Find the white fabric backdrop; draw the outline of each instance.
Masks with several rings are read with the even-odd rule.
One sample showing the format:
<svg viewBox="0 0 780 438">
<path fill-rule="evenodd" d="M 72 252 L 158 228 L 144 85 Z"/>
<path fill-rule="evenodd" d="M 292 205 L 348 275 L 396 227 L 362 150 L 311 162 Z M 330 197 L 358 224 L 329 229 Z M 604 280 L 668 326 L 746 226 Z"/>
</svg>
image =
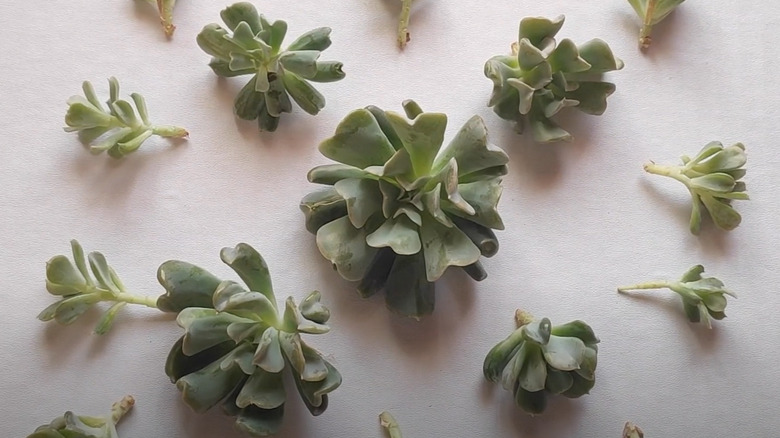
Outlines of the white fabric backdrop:
<svg viewBox="0 0 780 438">
<path fill-rule="evenodd" d="M 644 56 L 636 48 L 638 21 L 626 0 L 593 2 L 496 0 L 481 2 L 419 0 L 411 20 L 412 41 L 403 53 L 394 46 L 397 5 L 395 0 L 312 0 L 255 2 L 268 17 L 288 20 L 290 38 L 317 26 L 332 26 L 334 43 L 323 58 L 344 61 L 347 79 L 318 87 L 327 98 L 327 108 L 315 119 L 298 110 L 284 118 L 275 134 L 258 134 L 255 124 L 234 119 L 231 101 L 246 79 L 216 79 L 194 37 L 228 2 L 182 0 L 176 9 L 177 34 L 167 42 L 148 4 L 126 0 L 51 0 L 0 2 L 3 55 L 0 59 L 1 213 L 0 402 L 2 436 L 22 437 L 67 409 L 97 415 L 124 394 L 134 394 L 138 405 L 119 430 L 122 437 L 235 437 L 231 420 L 216 412 L 200 416 L 189 411 L 163 372 L 166 353 L 181 331 L 170 318 L 143 307 L 125 310 L 110 335 L 100 338 L 90 334 L 96 314 L 65 329 L 36 321 L 35 315 L 53 300 L 44 289 L 44 262 L 53 255 L 69 253 L 68 240 L 77 237 L 88 250 L 101 250 L 133 292 L 157 296 L 156 266 L 170 258 L 191 261 L 227 278 L 231 273 L 218 259 L 219 248 L 244 241 L 260 249 L 270 265 L 278 298 L 320 289 L 333 314 L 331 334 L 312 339 L 312 344 L 330 356 L 345 377 L 324 416 L 312 418 L 295 396 L 287 406 L 284 438 L 381 437 L 376 415 L 387 409 L 397 417 L 407 437 L 618 437 L 626 419 L 640 424 L 650 437 L 776 437 L 780 424 L 776 411 L 780 390 L 778 335 L 780 230 L 777 73 L 780 69 L 780 7 L 774 0 L 687 2 L 657 29 L 653 48 Z M 498 256 L 484 262 L 490 277 L 477 285 L 450 273 L 438 289 L 435 315 L 419 322 L 395 316 L 384 307 L 381 295 L 365 301 L 331 269 L 304 228 L 297 201 L 313 187 L 304 178 L 309 168 L 327 162 L 315 149 L 348 111 L 371 104 L 397 111 L 403 98 L 415 98 L 425 109 L 450 115 L 449 137 L 474 113 L 486 118 L 493 142 L 508 150 L 512 162 L 500 207 L 506 226 Z M 572 144 L 538 145 L 516 134 L 485 105 L 492 85 L 481 72 L 488 57 L 508 51 L 522 16 L 568 16 L 560 35 L 581 43 L 596 36 L 607 41 L 627 67 L 608 76 L 618 85 L 604 117 L 591 117 L 570 109 L 560 120 L 576 137 Z M 597 384 L 590 395 L 577 400 L 554 399 L 544 416 L 532 419 L 518 411 L 507 392 L 483 382 L 481 367 L 485 352 L 513 329 L 512 314 L 517 306 L 558 322 L 586 319 L 601 338 Z M 74 135 L 62 132 L 65 101 L 88 78 L 104 96 L 108 76 L 117 75 L 125 93 L 144 93 L 154 121 L 187 126 L 192 138 L 177 146 L 156 138 L 122 162 L 86 153 Z M 643 174 L 645 160 L 674 163 L 682 153 L 694 153 L 710 140 L 747 144 L 749 202 L 738 203 L 744 225 L 728 234 L 713 231 L 710 223 L 698 239 L 688 233 L 689 198 L 679 182 Z M 676 296 L 623 297 L 614 293 L 617 284 L 676 277 L 698 262 L 740 295 L 727 308 L 729 317 L 711 331 L 688 324 Z"/>
</svg>

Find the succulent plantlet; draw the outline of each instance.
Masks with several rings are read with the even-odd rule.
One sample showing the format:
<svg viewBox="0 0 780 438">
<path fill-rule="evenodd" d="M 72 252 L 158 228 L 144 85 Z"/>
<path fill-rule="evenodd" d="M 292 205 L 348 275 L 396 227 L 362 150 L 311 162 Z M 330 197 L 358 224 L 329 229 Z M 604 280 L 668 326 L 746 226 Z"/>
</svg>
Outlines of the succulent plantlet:
<svg viewBox="0 0 780 438">
<path fill-rule="evenodd" d="M 388 438 L 402 438 L 402 434 L 399 426 L 393 415 L 386 411 L 381 413 L 379 417 L 380 421 L 380 425 L 387 433 Z"/>
<path fill-rule="evenodd" d="M 711 319 L 720 320 L 726 318 L 725 311 L 727 303 L 726 295 L 736 298 L 735 294 L 725 289 L 724 284 L 721 280 L 713 277 L 701 277 L 704 270 L 703 265 L 695 265 L 687 271 L 679 281 L 657 281 L 637 284 L 618 288 L 618 292 L 623 293 L 634 290 L 661 289 L 669 289 L 679 294 L 682 299 L 684 311 L 690 322 L 695 323 L 704 323 L 708 328 L 712 327 Z"/>
<path fill-rule="evenodd" d="M 623 433 L 623 438 L 644 438 L 644 434 L 642 430 L 631 422 L 626 422 Z"/>
<path fill-rule="evenodd" d="M 652 39 L 651 40 L 652 27 L 667 17 L 674 9 L 686 0 L 628 0 L 642 21 L 642 26 L 640 30 L 639 43 L 640 49 L 646 49 L 650 46 Z"/>
<path fill-rule="evenodd" d="M 444 113 L 424 113 L 414 101 L 406 101 L 403 105 L 408 118 L 373 107 L 352 111 L 339 125 L 334 136 L 320 143 L 321 154 L 339 163 L 315 167 L 308 174 L 309 182 L 331 186 L 310 194 L 300 201 L 307 229 L 316 235 L 317 247 L 344 279 L 359 282 L 358 290 L 365 297 L 384 290 L 387 306 L 403 315 L 418 318 L 434 310 L 434 284 L 450 266 L 461 267 L 476 280 L 483 280 L 487 275 L 480 262 L 481 256 L 492 257 L 498 250 L 498 242 L 492 230 L 505 227 L 496 209 L 502 191 L 501 176 L 505 174 L 508 157 L 501 149 L 488 144 L 485 123 L 477 115 L 468 121 L 446 148 L 441 148 L 448 119 Z"/>
<path fill-rule="evenodd" d="M 112 405 L 111 412 L 107 416 L 101 417 L 79 416 L 70 411 L 67 412 L 62 416 L 55 419 L 49 424 L 38 427 L 35 432 L 26 438 L 119 438 L 116 427 L 116 425 L 132 408 L 135 402 L 132 396 L 125 396 L 122 400 Z"/>
<path fill-rule="evenodd" d="M 173 11 L 176 1 L 177 0 L 145 0 L 157 9 L 159 14 L 160 20 L 166 36 L 171 37 L 174 32 L 176 27 L 173 23 Z"/>
<path fill-rule="evenodd" d="M 207 24 L 197 37 L 198 46 L 213 57 L 209 65 L 217 76 L 226 77 L 252 75 L 252 79 L 241 90 L 235 100 L 234 111 L 239 118 L 247 120 L 257 119 L 260 131 L 276 131 L 281 115 L 292 111 L 292 100 L 308 113 L 314 115 L 325 107 L 325 99 L 309 82 L 332 82 L 344 79 L 343 63 L 331 61 L 319 61 L 320 54 L 331 45 L 330 35 L 331 29 L 326 27 L 318 28 L 303 34 L 284 50 L 280 48 L 287 31 L 287 23 L 281 20 L 270 23 L 251 3 L 242 2 L 231 5 L 220 13 L 227 29 L 217 24 Z"/>
<path fill-rule="evenodd" d="M 138 296 L 128 293 L 116 272 L 107 262 L 105 256 L 99 252 L 92 252 L 85 258 L 83 249 L 77 240 L 71 240 L 73 260 L 63 255 L 54 256 L 46 263 L 46 287 L 49 293 L 61 298 L 41 312 L 37 317 L 42 321 L 55 321 L 64 325 L 74 322 L 90 308 L 100 302 L 111 302 L 111 306 L 103 315 L 95 329 L 95 333 L 104 334 L 110 329 L 117 314 L 126 304 L 138 304 L 157 309 L 155 298 Z M 94 278 L 93 280 L 87 267 L 87 259 Z"/>
<path fill-rule="evenodd" d="M 137 150 L 152 135 L 177 138 L 185 137 L 189 134 L 184 128 L 168 125 L 154 125 L 149 120 L 145 99 L 139 93 L 132 93 L 131 97 L 135 104 L 136 111 L 128 101 L 119 99 L 119 83 L 115 77 L 109 78 L 110 96 L 105 109 L 96 95 L 92 84 L 88 81 L 83 82 L 84 97 L 75 95 L 68 99 L 67 103 L 69 107 L 64 120 L 67 126 L 63 129 L 67 132 L 77 131 L 82 142 L 89 146 L 91 154 L 99 154 L 105 151 L 113 158 L 121 158 Z"/>
<path fill-rule="evenodd" d="M 524 18 L 520 23 L 518 41 L 512 45 L 512 54 L 496 56 L 488 60 L 483 73 L 494 83 L 492 94 L 488 104 L 500 118 L 516 122 L 516 129 L 520 134 L 529 128 L 536 142 L 570 141 L 573 137 L 550 118 L 566 107 L 574 107 L 587 114 L 600 115 L 606 110 L 608 97 L 615 91 L 615 85 L 601 80 L 603 73 L 623 69 L 624 63 L 616 58 L 607 44 L 598 38 L 578 46 L 569 39 L 563 39 L 556 45 L 555 36 L 563 25 L 565 17 L 562 15 L 552 20 L 539 17 Z"/>
<path fill-rule="evenodd" d="M 410 33 L 408 29 L 411 12 L 411 9 L 413 0 L 401 0 L 402 4 L 401 9 L 401 13 L 399 18 L 398 33 L 398 40 L 399 46 L 403 49 L 410 40 Z"/>
<path fill-rule="evenodd" d="M 719 142 L 710 142 L 692 159 L 687 156 L 681 157 L 683 165 L 669 166 L 659 165 L 652 162 L 644 166 L 645 172 L 670 177 L 681 182 L 688 188 L 692 199 L 692 212 L 690 222 L 690 231 L 695 235 L 699 234 L 701 226 L 701 214 L 702 206 L 706 209 L 716 226 L 727 231 L 735 229 L 741 222 L 741 216 L 731 205 L 731 200 L 749 200 L 745 183 L 740 181 L 746 173 L 744 166 L 747 160 L 744 146 L 740 142 L 726 148 Z"/>
<path fill-rule="evenodd" d="M 181 391 L 185 402 L 195 411 L 204 412 L 219 404 L 227 414 L 235 417 L 238 429 L 252 436 L 274 435 L 282 423 L 287 390 L 284 383 L 284 372 L 288 369 L 304 402 L 313 415 L 321 415 L 328 407 L 328 394 L 340 385 L 342 377 L 332 364 L 302 340 L 301 334 L 322 334 L 328 332 L 329 310 L 321 304 L 319 292 L 312 292 L 298 306 L 290 296 L 280 314 L 272 288 L 267 265 L 259 253 L 247 244 L 240 244 L 233 248 L 223 248 L 220 258 L 240 276 L 247 288 L 233 281 L 220 281 L 206 271 L 184 262 L 174 261 L 165 262 L 158 271 L 158 279 L 168 292 L 160 298 L 162 307 L 174 308 L 187 302 L 187 296 L 204 297 L 211 291 L 213 295 L 211 304 L 203 307 L 185 307 L 178 315 L 177 322 L 186 331 L 170 351 L 166 365 L 166 373 Z"/>
<path fill-rule="evenodd" d="M 595 335 L 590 326 L 578 320 L 559 326 L 553 326 L 548 318 L 538 320 L 519 310 L 516 314 L 517 329 L 506 339 L 498 344 L 488 353 L 483 366 L 483 372 L 486 379 L 492 382 L 501 382 L 504 388 L 514 393 L 515 401 L 520 408 L 531 415 L 542 414 L 546 407 L 548 394 L 559 394 L 571 398 L 577 398 L 588 393 L 595 383 L 595 374 L 599 339 Z"/>
</svg>

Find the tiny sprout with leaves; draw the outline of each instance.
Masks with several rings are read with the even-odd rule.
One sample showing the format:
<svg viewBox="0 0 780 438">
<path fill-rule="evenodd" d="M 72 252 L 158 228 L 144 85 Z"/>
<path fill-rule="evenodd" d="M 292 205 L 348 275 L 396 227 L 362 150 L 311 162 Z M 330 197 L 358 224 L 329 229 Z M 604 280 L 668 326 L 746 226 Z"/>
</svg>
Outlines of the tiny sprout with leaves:
<svg viewBox="0 0 780 438">
<path fill-rule="evenodd" d="M 727 303 L 726 295 L 736 298 L 735 294 L 725 289 L 724 284 L 721 280 L 713 277 L 701 277 L 704 270 L 703 265 L 695 265 L 685 273 L 679 281 L 657 281 L 637 284 L 618 288 L 618 292 L 623 293 L 635 290 L 662 289 L 669 289 L 679 294 L 682 299 L 684 311 L 690 322 L 695 323 L 704 323 L 708 328 L 712 327 L 711 319 L 720 320 L 726 318 L 725 311 Z"/>
<path fill-rule="evenodd" d="M 70 411 L 67 412 L 62 416 L 55 419 L 49 424 L 38 427 L 35 432 L 26 438 L 119 438 L 116 427 L 116 425 L 133 407 L 135 400 L 130 396 L 126 396 L 121 400 L 113 404 L 110 413 L 104 417 L 81 416 L 77 415 Z"/>
<path fill-rule="evenodd" d="M 578 46 L 569 39 L 563 39 L 557 45 L 554 38 L 564 23 L 564 15 L 552 20 L 539 17 L 524 18 L 520 23 L 518 43 L 513 44 L 513 54 L 496 56 L 488 60 L 484 70 L 485 76 L 493 81 L 493 91 L 488 104 L 500 118 L 516 122 L 516 129 L 520 134 L 528 127 L 537 142 L 569 141 L 573 137 L 550 118 L 566 107 L 574 107 L 587 114 L 600 115 L 606 111 L 608 97 L 615 91 L 615 85 L 601 80 L 603 73 L 623 69 L 624 63 L 616 58 L 607 44 L 598 38 Z"/>
<path fill-rule="evenodd" d="M 693 158 L 682 156 L 682 165 L 667 166 L 649 163 L 644 166 L 645 172 L 669 177 L 681 182 L 687 187 L 692 198 L 692 212 L 690 222 L 690 231 L 695 235 L 699 234 L 701 226 L 701 206 L 706 209 L 716 226 L 727 231 L 735 229 L 741 223 L 741 216 L 731 205 L 731 200 L 749 200 L 745 183 L 739 180 L 747 173 L 743 167 L 747 160 L 744 146 L 740 142 L 726 148 L 719 142 L 710 142 Z"/>
<path fill-rule="evenodd" d="M 287 23 L 280 20 L 271 23 L 249 3 L 242 2 L 231 5 L 220 13 L 227 29 L 217 24 L 207 24 L 197 37 L 198 46 L 213 57 L 209 65 L 217 76 L 226 77 L 252 75 L 252 79 L 241 90 L 235 100 L 235 115 L 244 120 L 257 120 L 260 131 L 276 131 L 281 115 L 292 111 L 291 97 L 306 113 L 316 115 L 325 107 L 325 98 L 309 82 L 332 82 L 344 79 L 343 63 L 331 61 L 319 61 L 320 54 L 331 45 L 330 28 L 322 27 L 305 33 L 283 50 L 281 46 L 287 31 Z"/>
<path fill-rule="evenodd" d="M 631 422 L 627 422 L 625 425 L 622 438 L 644 438 L 644 434 L 642 430 Z"/>
<path fill-rule="evenodd" d="M 628 0 L 642 21 L 642 25 L 639 38 L 639 45 L 641 49 L 647 49 L 650 45 L 652 40 L 651 35 L 653 26 L 667 17 L 674 9 L 686 0 Z"/>
<path fill-rule="evenodd" d="M 177 0 L 145 0 L 157 9 L 163 29 L 164 29 L 166 36 L 171 37 L 174 32 L 176 27 L 173 23 L 173 11 L 176 1 Z"/>
<path fill-rule="evenodd" d="M 91 154 L 99 154 L 105 151 L 113 158 L 121 158 L 137 150 L 152 135 L 177 138 L 186 137 L 189 133 L 183 128 L 167 125 L 154 125 L 149 120 L 145 99 L 138 93 L 131 94 L 137 110 L 138 116 L 128 101 L 119 99 L 119 84 L 117 78 L 109 77 L 110 95 L 106 110 L 97 97 L 92 84 L 88 81 L 83 82 L 84 96 L 73 95 L 67 102 L 69 107 L 65 119 L 65 132 L 78 131 L 82 142 L 89 145 Z"/>
<path fill-rule="evenodd" d="M 588 393 L 595 383 L 595 374 L 599 339 L 595 335 L 591 327 L 582 321 L 573 321 L 560 326 L 553 326 L 548 318 L 536 320 L 525 312 L 518 311 L 516 315 L 517 329 L 507 338 L 495 346 L 488 354 L 484 362 L 483 371 L 485 378 L 492 382 L 501 382 L 505 389 L 513 392 L 518 406 L 527 413 L 534 415 L 543 413 L 546 407 L 548 394 L 560 394 L 569 398 L 577 398 Z"/>
</svg>

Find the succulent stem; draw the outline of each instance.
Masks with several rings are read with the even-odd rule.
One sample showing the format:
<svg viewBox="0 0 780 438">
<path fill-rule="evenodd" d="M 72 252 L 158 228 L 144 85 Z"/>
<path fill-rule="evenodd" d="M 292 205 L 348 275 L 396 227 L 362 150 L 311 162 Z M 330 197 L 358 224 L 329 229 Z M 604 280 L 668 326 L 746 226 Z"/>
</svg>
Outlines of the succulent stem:
<svg viewBox="0 0 780 438">
<path fill-rule="evenodd" d="M 518 328 L 533 322 L 534 318 L 533 315 L 521 309 L 517 309 L 515 315 L 515 321 Z"/>
<path fill-rule="evenodd" d="M 402 438 L 400 428 L 397 422 L 393 416 L 388 412 L 386 411 L 381 413 L 379 417 L 380 421 L 380 425 L 387 431 L 389 438 Z"/>
<path fill-rule="evenodd" d="M 157 309 L 157 298 L 153 297 L 133 295 L 128 293 L 123 292 L 113 296 L 109 300 L 111 301 L 128 303 L 129 304 L 143 305 L 147 307 L 153 308 Z"/>
<path fill-rule="evenodd" d="M 645 15 L 643 24 L 640 31 L 639 43 L 640 49 L 645 49 L 649 48 L 652 40 L 651 35 L 653 25 L 652 22 L 657 0 L 648 0 L 648 3 Z"/>
<path fill-rule="evenodd" d="M 111 410 L 111 421 L 116 424 L 130 411 L 135 403 L 134 397 L 128 395 L 124 397 L 119 401 L 113 404 Z"/>
<path fill-rule="evenodd" d="M 156 135 L 163 137 L 170 138 L 178 138 L 187 137 L 189 134 L 187 130 L 181 127 L 174 126 L 170 125 L 151 125 L 152 132 Z"/>
<path fill-rule="evenodd" d="M 640 283 L 634 285 L 619 287 L 616 290 L 620 293 L 624 293 L 633 290 L 638 290 L 659 289 L 670 288 L 669 282 L 664 281 L 657 281 L 653 282 Z"/>
<path fill-rule="evenodd" d="M 644 165 L 644 170 L 649 173 L 664 176 L 670 177 L 679 181 L 686 185 L 686 187 L 690 187 L 690 178 L 683 174 L 681 166 L 669 166 L 659 165 L 651 162 Z"/>
<path fill-rule="evenodd" d="M 402 9 L 399 21 L 398 32 L 398 40 L 400 48 L 404 48 L 410 40 L 410 34 L 408 29 L 410 17 L 411 10 L 412 0 L 402 0 Z"/>
</svg>

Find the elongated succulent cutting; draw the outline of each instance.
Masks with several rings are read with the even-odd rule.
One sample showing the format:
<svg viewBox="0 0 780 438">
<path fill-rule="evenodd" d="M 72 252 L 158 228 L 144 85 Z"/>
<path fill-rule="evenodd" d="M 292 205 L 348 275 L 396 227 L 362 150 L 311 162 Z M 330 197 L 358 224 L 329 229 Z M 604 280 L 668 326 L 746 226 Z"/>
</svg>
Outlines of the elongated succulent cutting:
<svg viewBox="0 0 780 438">
<path fill-rule="evenodd" d="M 650 162 L 644 166 L 645 172 L 669 177 L 681 182 L 688 188 L 692 199 L 692 212 L 690 222 L 690 231 L 695 235 L 699 235 L 701 224 L 702 206 L 706 209 L 716 226 L 727 231 L 735 229 L 741 222 L 741 216 L 731 205 L 731 200 L 749 200 L 745 183 L 740 180 L 746 175 L 745 165 L 747 160 L 744 146 L 740 142 L 725 148 L 721 142 L 710 142 L 693 158 L 682 156 L 682 165 L 665 166 Z"/>
<path fill-rule="evenodd" d="M 406 316 L 419 317 L 431 313 L 434 308 L 434 284 L 450 266 L 461 267 L 478 282 L 487 276 L 480 262 L 480 256 L 490 257 L 498 251 L 498 242 L 492 230 L 504 227 L 496 207 L 502 191 L 501 176 L 506 173 L 507 156 L 501 149 L 488 144 L 486 126 L 477 115 L 467 122 L 447 147 L 441 148 L 447 123 L 446 115 L 439 113 L 424 113 L 416 103 L 406 100 L 404 107 L 408 120 L 399 114 L 374 107 L 353 111 L 339 125 L 334 136 L 320 144 L 319 149 L 322 154 L 339 163 L 315 167 L 308 173 L 309 182 L 331 186 L 306 196 L 301 203 L 307 229 L 316 235 L 317 247 L 344 279 L 359 282 L 358 291 L 366 297 L 384 289 L 387 305 L 393 310 Z"/>
<path fill-rule="evenodd" d="M 380 414 L 379 418 L 380 422 L 380 426 L 386 431 L 388 438 L 402 438 L 402 434 L 399 426 L 395 418 L 389 412 L 385 411 Z"/>
<path fill-rule="evenodd" d="M 55 419 L 49 424 L 38 427 L 35 432 L 26 438 L 119 438 L 116 427 L 116 425 L 133 407 L 135 401 L 132 396 L 127 396 L 112 405 L 111 411 L 108 415 L 100 417 L 84 416 L 80 416 L 68 411 L 62 416 Z"/>
<path fill-rule="evenodd" d="M 627 422 L 624 427 L 623 438 L 644 438 L 644 434 L 642 430 L 637 426 L 630 422 Z"/>
<path fill-rule="evenodd" d="M 235 113 L 239 118 L 247 120 L 257 119 L 260 131 L 276 131 L 281 115 L 292 111 L 292 99 L 307 113 L 315 115 L 325 107 L 325 99 L 309 82 L 332 82 L 344 79 L 343 64 L 335 61 L 319 61 L 322 52 L 331 45 L 330 28 L 324 27 L 315 29 L 302 35 L 282 51 L 281 46 L 287 31 L 287 23 L 281 20 L 270 23 L 251 3 L 239 2 L 220 12 L 227 29 L 217 24 L 206 25 L 196 39 L 201 49 L 213 57 L 209 65 L 217 76 L 228 77 L 252 75 L 250 80 L 239 93 L 235 100 Z"/>
<path fill-rule="evenodd" d="M 409 24 L 413 0 L 401 0 L 401 13 L 399 18 L 398 31 L 398 42 L 400 47 L 403 49 L 410 40 Z"/>
<path fill-rule="evenodd" d="M 225 413 L 236 418 L 236 428 L 253 436 L 275 435 L 282 423 L 287 390 L 284 384 L 284 370 L 289 371 L 306 406 L 313 415 L 321 415 L 328 407 L 328 394 L 341 385 L 341 375 L 322 355 L 303 341 L 300 334 L 321 334 L 330 331 L 325 324 L 330 316 L 329 310 L 321 304 L 319 292 L 312 292 L 298 306 L 292 298 L 288 298 L 280 315 L 272 288 L 267 266 L 260 254 L 247 244 L 240 244 L 233 248 L 223 248 L 220 258 L 240 276 L 246 287 L 232 281 L 221 281 L 202 269 L 181 261 L 168 261 L 159 268 L 158 278 L 167 291 L 160 299 L 161 308 L 174 309 L 212 295 L 211 302 L 203 307 L 186 307 L 178 314 L 177 322 L 186 332 L 171 349 L 166 365 L 166 373 L 181 391 L 185 402 L 198 413 L 220 404 Z"/>
<path fill-rule="evenodd" d="M 96 251 L 91 253 L 85 258 L 84 252 L 78 241 L 71 240 L 73 260 L 63 255 L 54 256 L 46 263 L 46 287 L 49 293 L 60 298 L 43 310 L 37 317 L 42 321 L 54 321 L 64 325 L 71 324 L 84 314 L 88 309 L 101 302 L 113 303 L 104 313 L 95 329 L 95 333 L 104 334 L 110 329 L 117 314 L 127 304 L 138 304 L 156 308 L 155 298 L 133 295 L 128 292 L 113 267 L 108 264 L 104 255 Z M 94 277 L 90 276 L 90 269 Z"/>
<path fill-rule="evenodd" d="M 667 17 L 675 9 L 686 0 L 628 0 L 628 1 L 642 21 L 642 26 L 640 30 L 639 41 L 639 45 L 641 49 L 647 49 L 650 45 L 652 40 L 651 35 L 653 26 L 657 24 Z"/>
<path fill-rule="evenodd" d="M 559 394 L 571 398 L 577 398 L 588 393 L 595 383 L 595 374 L 599 339 L 595 335 L 590 326 L 579 320 L 558 326 L 552 326 L 550 320 L 546 318 L 536 320 L 526 313 L 518 311 L 516 318 L 519 327 L 507 338 L 498 344 L 488 353 L 483 366 L 483 372 L 486 379 L 492 382 L 501 382 L 505 389 L 513 392 L 518 406 L 527 413 L 534 415 L 543 413 L 546 407 L 548 394 Z"/>
<path fill-rule="evenodd" d="M 713 277 L 701 277 L 704 270 L 703 265 L 695 265 L 687 271 L 679 281 L 655 281 L 617 288 L 619 292 L 623 293 L 634 290 L 663 289 L 670 289 L 681 296 L 685 313 L 691 323 L 704 323 L 708 328 L 712 328 L 712 319 L 721 320 L 726 317 L 725 310 L 727 303 L 726 295 L 736 298 L 734 293 L 726 289 L 722 281 Z"/>
<path fill-rule="evenodd" d="M 152 135 L 175 138 L 187 137 L 188 133 L 184 128 L 170 125 L 157 125 L 150 122 L 145 101 L 142 95 L 135 93 L 130 94 L 137 110 L 134 110 L 130 102 L 119 98 L 119 84 L 117 78 L 109 77 L 110 96 L 105 109 L 98 98 L 90 81 L 83 82 L 84 97 L 75 95 L 68 99 L 67 103 L 69 107 L 65 119 L 65 132 L 78 132 L 81 141 L 89 146 L 91 154 L 99 154 L 105 151 L 113 158 L 121 158 L 137 150 Z"/>
<path fill-rule="evenodd" d="M 160 18 L 161 24 L 165 32 L 166 36 L 171 37 L 174 32 L 176 27 L 173 23 L 173 10 L 177 0 L 145 0 L 157 9 Z"/>
<path fill-rule="evenodd" d="M 615 91 L 615 84 L 601 81 L 603 73 L 623 69 L 624 63 L 616 58 L 607 44 L 598 38 L 578 46 L 569 39 L 563 39 L 557 45 L 554 38 L 564 23 L 565 16 L 561 15 L 553 20 L 537 17 L 524 18 L 520 23 L 518 43 L 513 44 L 512 54 L 496 56 L 488 60 L 485 66 L 485 75 L 494 82 L 493 91 L 488 104 L 500 118 L 516 122 L 516 130 L 521 134 L 528 128 L 537 142 L 570 141 L 573 137 L 550 118 L 566 107 L 574 107 L 587 114 L 600 115 L 606 111 L 608 97 Z"/>
</svg>

